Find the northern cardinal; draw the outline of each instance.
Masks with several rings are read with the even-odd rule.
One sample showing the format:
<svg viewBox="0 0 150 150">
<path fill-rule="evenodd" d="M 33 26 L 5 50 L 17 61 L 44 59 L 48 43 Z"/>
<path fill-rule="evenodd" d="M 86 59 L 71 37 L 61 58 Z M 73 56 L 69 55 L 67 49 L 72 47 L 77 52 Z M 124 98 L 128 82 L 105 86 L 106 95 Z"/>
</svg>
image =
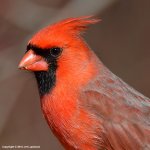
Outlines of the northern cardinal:
<svg viewBox="0 0 150 150">
<path fill-rule="evenodd" d="M 150 150 L 150 99 L 141 94 L 127 84 L 114 74 L 106 67 L 103 64 L 90 48 L 80 35 L 87 29 L 90 24 L 96 23 L 100 20 L 85 16 L 87 17 L 69 18 L 49 26 L 41 30 L 31 38 L 27 46 L 27 50 L 19 65 L 19 69 L 29 70 L 34 72 L 37 81 L 41 102 L 41 107 L 48 124 L 51 129 L 65 148 L 68 150 Z"/>
</svg>

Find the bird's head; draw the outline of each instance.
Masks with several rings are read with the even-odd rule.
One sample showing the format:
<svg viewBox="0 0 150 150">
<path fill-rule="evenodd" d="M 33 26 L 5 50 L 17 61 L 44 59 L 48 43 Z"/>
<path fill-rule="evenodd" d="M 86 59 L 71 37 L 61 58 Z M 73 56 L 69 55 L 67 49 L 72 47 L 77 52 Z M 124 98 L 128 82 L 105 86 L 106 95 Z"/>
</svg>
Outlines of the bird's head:
<svg viewBox="0 0 150 150">
<path fill-rule="evenodd" d="M 63 76 L 67 76 L 67 73 L 68 74 L 72 75 L 70 71 L 75 72 L 76 72 L 85 65 L 86 65 L 86 60 L 90 57 L 88 53 L 88 49 L 89 49 L 87 45 L 83 40 L 80 35 L 85 31 L 90 24 L 93 24 L 99 21 L 98 19 L 92 19 L 92 18 L 88 16 L 89 17 L 70 18 L 54 24 L 47 27 L 41 30 L 36 34 L 35 34 L 29 42 L 27 46 L 27 50 L 19 65 L 19 68 L 25 70 L 29 70 L 35 72 L 36 78 L 40 80 L 40 78 L 44 76 L 46 79 L 46 76 L 51 75 L 52 78 L 50 82 L 52 82 L 52 79 L 55 78 L 56 72 L 56 70 L 59 70 L 60 75 Z"/>
</svg>

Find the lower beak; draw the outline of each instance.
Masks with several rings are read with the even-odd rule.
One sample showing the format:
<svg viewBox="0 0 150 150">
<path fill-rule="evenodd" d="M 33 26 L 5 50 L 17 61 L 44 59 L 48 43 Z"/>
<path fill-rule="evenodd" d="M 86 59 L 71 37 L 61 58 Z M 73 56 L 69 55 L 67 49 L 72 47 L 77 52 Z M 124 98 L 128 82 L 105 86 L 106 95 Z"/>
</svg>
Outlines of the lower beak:
<svg viewBox="0 0 150 150">
<path fill-rule="evenodd" d="M 45 62 L 44 58 L 39 55 L 36 55 L 33 50 L 29 50 L 24 56 L 21 61 L 18 68 L 23 70 L 38 71 L 47 71 L 48 69 L 48 65 L 46 61 Z"/>
</svg>

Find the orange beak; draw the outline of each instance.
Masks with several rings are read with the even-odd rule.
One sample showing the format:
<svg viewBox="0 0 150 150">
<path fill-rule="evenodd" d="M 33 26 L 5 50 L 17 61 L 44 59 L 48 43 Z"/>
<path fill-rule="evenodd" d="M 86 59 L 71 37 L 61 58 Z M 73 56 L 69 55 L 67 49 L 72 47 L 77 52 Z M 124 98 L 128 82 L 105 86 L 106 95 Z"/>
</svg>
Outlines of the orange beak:
<svg viewBox="0 0 150 150">
<path fill-rule="evenodd" d="M 38 71 L 47 71 L 48 69 L 48 64 L 44 59 L 44 58 L 40 56 L 35 54 L 33 50 L 29 50 L 24 56 L 21 61 L 18 68 L 23 70 Z"/>
</svg>

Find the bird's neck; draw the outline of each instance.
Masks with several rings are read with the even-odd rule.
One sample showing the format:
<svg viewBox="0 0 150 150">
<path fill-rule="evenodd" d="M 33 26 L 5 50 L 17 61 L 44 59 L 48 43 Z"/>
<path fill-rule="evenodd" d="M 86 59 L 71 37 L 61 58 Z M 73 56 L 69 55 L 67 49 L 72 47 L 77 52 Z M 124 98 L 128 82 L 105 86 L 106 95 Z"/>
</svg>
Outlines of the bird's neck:
<svg viewBox="0 0 150 150">
<path fill-rule="evenodd" d="M 96 146 L 94 145 L 94 141 L 88 140 L 90 139 L 94 136 L 92 131 L 90 135 L 89 133 L 90 127 L 93 126 L 93 128 L 96 124 L 100 124 L 94 119 L 90 118 L 88 113 L 79 107 L 78 103 L 78 99 L 79 95 L 78 96 L 79 91 L 71 91 L 74 89 L 68 89 L 70 88 L 66 86 L 65 85 L 66 89 L 65 91 L 62 90 L 63 86 L 63 85 L 57 88 L 53 88 L 53 89 L 50 94 L 45 95 L 42 99 L 41 103 L 44 116 L 45 116 L 46 120 L 50 127 L 52 131 L 66 149 L 77 149 L 96 150 Z M 86 140 L 88 144 L 86 144 L 81 140 L 82 138 Z M 84 123 L 86 124 L 86 128 L 81 128 Z M 82 137 L 81 139 L 78 137 Z"/>
<path fill-rule="evenodd" d="M 88 149 L 84 146 L 87 146 L 80 143 L 83 143 L 79 140 L 77 132 L 80 132 L 80 126 L 81 126 L 83 122 L 83 118 L 86 120 L 84 121 L 89 123 L 88 127 L 90 128 L 90 126 L 94 126 L 95 122 L 89 118 L 88 114 L 82 110 L 80 109 L 78 100 L 80 96 L 80 92 L 88 81 L 92 80 L 97 71 L 95 68 L 96 66 L 94 61 L 96 60 L 95 58 L 93 62 L 93 60 L 89 57 L 87 61 L 83 61 L 83 65 L 77 70 L 76 67 L 70 67 L 71 63 L 58 64 L 58 68 L 54 75 L 56 80 L 48 93 L 41 97 L 41 104 L 44 115 L 51 129 L 54 133 L 64 145 L 67 145 L 67 149 L 69 149 L 75 145 L 82 145 L 83 149 Z M 83 133 L 80 135 L 84 137 L 82 138 L 86 138 L 88 137 L 86 133 L 87 131 L 83 129 Z M 39 86 L 41 86 L 41 82 L 47 84 L 46 81 L 50 81 L 45 79 L 44 81 L 39 81 L 37 79 Z M 52 78 L 50 73 L 45 75 L 42 74 L 45 78 L 48 74 L 51 81 Z M 77 128 L 73 126 L 75 121 L 77 125 L 80 125 Z M 74 63 L 74 65 L 79 65 L 79 63 Z M 40 74 L 40 76 L 41 80 L 43 80 L 41 76 Z M 93 150 L 92 147 L 91 150 Z M 72 125 L 72 130 L 71 128 Z"/>
</svg>

